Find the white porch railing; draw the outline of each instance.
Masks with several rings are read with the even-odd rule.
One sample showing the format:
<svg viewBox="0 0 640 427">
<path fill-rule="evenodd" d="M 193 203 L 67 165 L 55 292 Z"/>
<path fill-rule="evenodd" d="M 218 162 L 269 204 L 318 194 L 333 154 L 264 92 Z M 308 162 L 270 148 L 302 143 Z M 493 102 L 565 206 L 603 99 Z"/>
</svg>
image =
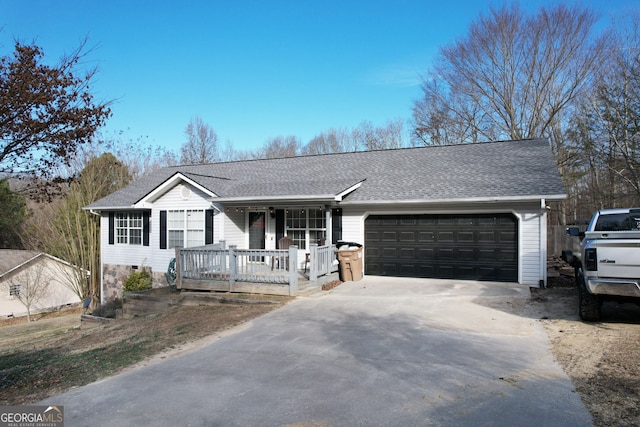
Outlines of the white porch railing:
<svg viewBox="0 0 640 427">
<path fill-rule="evenodd" d="M 189 248 L 176 248 L 176 285 L 178 289 L 192 289 L 236 291 L 254 289 L 262 293 L 273 293 L 294 295 L 298 290 L 299 271 L 298 250 L 296 245 L 284 250 L 239 249 L 235 246 L 224 247 L 226 242 L 222 241 L 218 244 Z M 315 282 L 322 276 L 338 270 L 333 260 L 335 256 L 335 246 L 325 246 L 311 245 L 309 256 L 309 282 Z M 247 286 L 247 282 L 253 285 Z"/>
<path fill-rule="evenodd" d="M 313 282 L 317 281 L 318 277 L 334 272 L 338 270 L 338 264 L 334 262 L 336 259 L 335 253 L 336 249 L 335 245 L 326 245 L 320 246 L 316 244 L 310 244 L 309 263 L 309 280 Z"/>
</svg>

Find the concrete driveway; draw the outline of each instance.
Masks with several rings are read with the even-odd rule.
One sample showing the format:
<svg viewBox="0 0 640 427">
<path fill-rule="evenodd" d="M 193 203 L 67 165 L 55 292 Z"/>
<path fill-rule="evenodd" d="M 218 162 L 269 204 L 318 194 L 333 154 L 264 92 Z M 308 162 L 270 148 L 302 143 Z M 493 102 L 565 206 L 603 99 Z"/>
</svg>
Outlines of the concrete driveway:
<svg viewBox="0 0 640 427">
<path fill-rule="evenodd" d="M 329 292 L 301 298 L 194 352 L 144 367 L 47 399 L 40 404 L 64 405 L 66 426 L 174 425 L 179 426 L 415 426 L 428 425 L 459 426 L 513 425 L 524 426 L 591 426 L 591 419 L 570 381 L 550 354 L 550 345 L 541 325 L 533 318 L 521 317 L 492 307 L 499 303 L 529 298 L 529 288 L 520 285 L 474 282 L 366 277 L 358 282 L 347 282 Z"/>
</svg>

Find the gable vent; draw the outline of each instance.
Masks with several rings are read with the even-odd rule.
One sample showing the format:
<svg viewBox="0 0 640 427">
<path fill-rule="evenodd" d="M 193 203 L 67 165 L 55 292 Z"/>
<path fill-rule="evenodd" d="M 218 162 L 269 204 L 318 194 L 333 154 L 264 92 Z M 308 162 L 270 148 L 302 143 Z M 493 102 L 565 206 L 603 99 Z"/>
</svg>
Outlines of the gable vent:
<svg viewBox="0 0 640 427">
<path fill-rule="evenodd" d="M 183 200 L 187 200 L 190 199 L 192 193 L 190 188 L 186 186 L 182 186 L 181 189 L 181 196 Z"/>
</svg>

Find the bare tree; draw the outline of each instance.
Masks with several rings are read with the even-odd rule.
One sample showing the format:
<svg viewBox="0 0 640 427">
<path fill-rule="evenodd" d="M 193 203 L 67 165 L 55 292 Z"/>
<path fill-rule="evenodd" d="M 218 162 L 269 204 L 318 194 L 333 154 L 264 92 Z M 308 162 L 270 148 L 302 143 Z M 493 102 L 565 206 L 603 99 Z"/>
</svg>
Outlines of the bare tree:
<svg viewBox="0 0 640 427">
<path fill-rule="evenodd" d="M 81 299 L 91 295 L 94 301 L 99 301 L 101 272 L 100 265 L 100 217 L 82 209 L 87 205 L 113 192 L 122 188 L 131 182 L 131 176 L 127 167 L 111 154 L 107 153 L 88 161 L 86 165 L 77 178 L 72 182 L 69 190 L 61 202 L 52 225 L 51 239 L 48 240 L 47 248 L 50 253 L 77 266 L 82 270 L 91 272 L 89 283 L 83 274 L 78 275 L 75 290 Z"/>
<path fill-rule="evenodd" d="M 98 132 L 89 144 L 85 144 L 71 163 L 70 168 L 62 172 L 74 176 L 80 173 L 92 159 L 99 157 L 105 153 L 110 153 L 118 159 L 127 169 L 132 178 L 135 179 L 166 166 L 178 166 L 178 160 L 175 153 L 160 146 L 153 146 L 146 136 L 131 137 L 126 131 L 111 132 Z"/>
<path fill-rule="evenodd" d="M 226 162 L 230 161 L 247 160 L 255 158 L 256 154 L 248 150 L 235 149 L 231 140 L 227 139 L 224 146 L 220 151 L 220 161 Z"/>
<path fill-rule="evenodd" d="M 43 272 L 45 271 L 44 264 L 36 262 L 26 270 L 15 275 L 3 282 L 3 286 L 4 290 L 9 292 L 9 294 L 20 302 L 24 306 L 27 311 L 27 321 L 30 322 L 32 310 L 36 308 L 38 303 L 46 298 L 49 292 L 50 282 L 47 277 Z"/>
<path fill-rule="evenodd" d="M 32 207 L 33 212 L 29 219 L 27 231 L 24 238 L 25 246 L 35 250 L 42 250 L 80 268 L 70 277 L 66 277 L 66 286 L 82 299 L 91 295 L 94 301 L 99 301 L 101 269 L 100 264 L 100 217 L 82 209 L 87 205 L 127 185 L 132 179 L 127 167 L 111 154 L 107 153 L 92 158 L 88 151 L 77 158 L 78 164 L 73 166 L 79 168 L 83 161 L 85 166 L 77 173 L 68 172 L 72 177 L 63 197 L 56 199 L 51 203 L 41 203 Z M 85 272 L 90 272 L 90 277 L 88 281 Z"/>
<path fill-rule="evenodd" d="M 350 131 L 343 129 L 330 128 L 329 130 L 321 132 L 308 142 L 302 149 L 302 154 L 314 155 L 315 154 L 322 154 L 337 153 L 353 151 L 357 151 L 357 148 L 352 138 Z"/>
<path fill-rule="evenodd" d="M 573 124 L 572 141 L 580 154 L 579 171 L 582 177 L 583 195 L 588 196 L 589 204 L 594 209 L 609 207 L 634 206 L 640 203 L 640 22 L 640 16 L 637 11 L 628 20 L 615 26 L 613 41 L 608 50 L 608 61 L 603 63 L 597 74 L 596 84 L 576 115 Z"/>
<path fill-rule="evenodd" d="M 327 131 L 322 132 L 309 141 L 301 150 L 301 154 L 321 154 L 347 152 L 352 152 L 366 150 L 376 150 L 400 148 L 406 146 L 404 134 L 404 127 L 402 119 L 388 120 L 384 126 L 376 126 L 370 121 L 366 120 L 362 122 L 356 127 L 349 131 L 348 129 L 336 129 L 332 128 Z"/>
<path fill-rule="evenodd" d="M 403 119 L 388 120 L 384 126 L 376 126 L 370 121 L 364 121 L 360 123 L 358 127 L 354 128 L 352 132 L 352 137 L 356 146 L 361 147 L 367 150 L 376 150 L 402 148 L 406 145 L 404 141 L 403 130 Z"/>
<path fill-rule="evenodd" d="M 441 144 L 474 142 L 478 140 L 515 139 L 549 136 L 557 150 L 562 142 L 556 139 L 558 130 L 562 131 L 561 122 L 566 120 L 568 109 L 585 88 L 591 84 L 595 68 L 599 66 L 604 54 L 605 38 L 592 38 L 597 16 L 589 9 L 578 6 L 569 7 L 561 4 L 548 9 L 543 7 L 535 16 L 526 16 L 517 5 L 505 6 L 500 9 L 491 9 L 488 16 L 481 16 L 472 23 L 466 36 L 441 49 L 437 63 L 423 81 L 423 98 L 415 103 L 413 111 L 414 137 L 426 144 Z"/>
<path fill-rule="evenodd" d="M 300 154 L 301 144 L 299 139 L 294 136 L 276 136 L 278 137 L 271 138 L 266 141 L 263 147 L 258 150 L 255 157 L 258 158 L 264 158 L 266 159 L 271 158 L 294 157 Z"/>
<path fill-rule="evenodd" d="M 200 117 L 195 117 L 190 121 L 185 130 L 187 141 L 181 146 L 181 164 L 204 164 L 216 162 L 220 160 L 220 156 L 218 148 L 218 137 L 214 129 L 203 121 Z"/>
</svg>

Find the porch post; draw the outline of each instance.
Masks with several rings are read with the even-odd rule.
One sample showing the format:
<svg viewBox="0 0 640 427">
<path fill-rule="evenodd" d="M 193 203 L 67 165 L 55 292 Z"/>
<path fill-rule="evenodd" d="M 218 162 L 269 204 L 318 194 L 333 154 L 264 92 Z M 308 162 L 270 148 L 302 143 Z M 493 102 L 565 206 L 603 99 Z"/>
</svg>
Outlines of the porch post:
<svg viewBox="0 0 640 427">
<path fill-rule="evenodd" d="M 298 247 L 295 245 L 289 246 L 289 295 L 292 296 L 296 294 L 298 290 L 298 276 L 297 259 Z"/>
<path fill-rule="evenodd" d="M 325 236 L 325 242 L 330 245 L 333 241 L 332 232 L 333 227 L 332 223 L 331 206 L 329 205 L 325 205 L 325 225 L 326 229 Z"/>
<path fill-rule="evenodd" d="M 220 254 L 220 263 L 221 273 L 223 274 L 227 272 L 227 259 L 226 255 L 225 246 L 226 241 L 224 240 L 220 240 L 219 243 L 221 251 Z"/>
<path fill-rule="evenodd" d="M 318 275 L 318 265 L 319 261 L 318 256 L 318 245 L 313 242 L 310 246 L 310 262 L 309 279 L 311 283 L 317 281 Z"/>
<path fill-rule="evenodd" d="M 180 247 L 175 247 L 175 256 L 176 284 L 176 289 L 181 289 L 181 271 L 182 267 L 180 259 Z"/>
<path fill-rule="evenodd" d="M 237 245 L 230 245 L 229 248 L 229 292 L 233 291 L 234 286 L 237 275 L 237 255 L 236 253 Z"/>
</svg>

